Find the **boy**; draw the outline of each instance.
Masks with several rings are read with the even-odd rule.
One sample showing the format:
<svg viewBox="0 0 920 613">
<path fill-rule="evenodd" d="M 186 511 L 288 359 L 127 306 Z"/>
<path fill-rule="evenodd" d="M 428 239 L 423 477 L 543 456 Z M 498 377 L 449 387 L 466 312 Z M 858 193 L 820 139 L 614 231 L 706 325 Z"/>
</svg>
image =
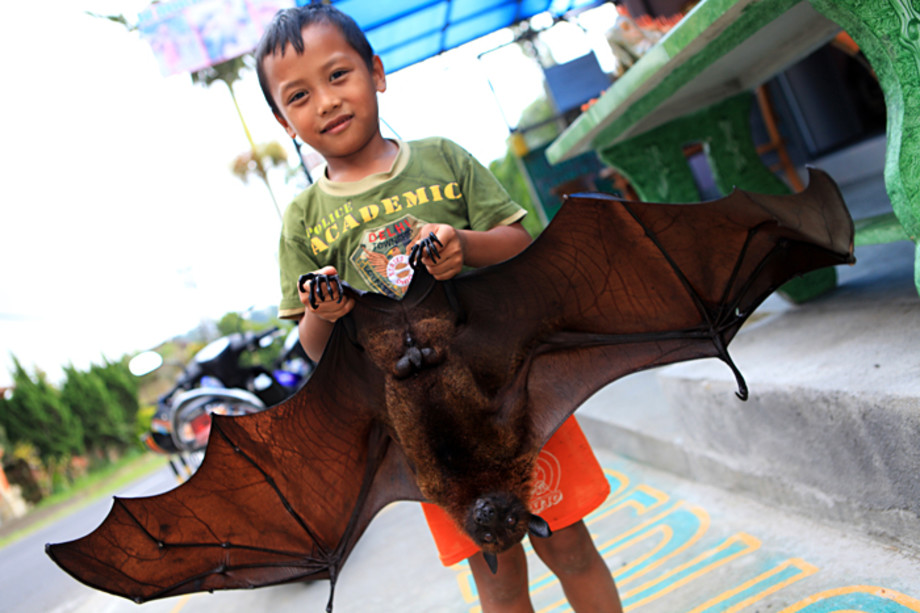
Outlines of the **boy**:
<svg viewBox="0 0 920 613">
<path fill-rule="evenodd" d="M 451 279 L 465 266 L 478 267 L 503 261 L 524 250 L 531 238 L 519 221 L 526 213 L 510 199 L 491 174 L 456 144 L 436 138 L 406 143 L 385 140 L 379 130 L 377 93 L 386 89 L 384 67 L 353 20 L 330 6 L 317 4 L 280 11 L 256 51 L 257 70 L 263 93 L 277 120 L 291 137 L 299 137 L 322 155 L 327 163 L 314 184 L 292 202 L 285 214 L 280 249 L 282 297 L 280 316 L 299 319 L 300 342 L 313 360 L 320 358 L 335 321 L 349 312 L 354 304 L 349 298 L 338 302 L 337 292 L 321 297 L 314 308 L 296 286 L 300 274 L 310 271 L 339 277 L 353 286 L 401 298 L 411 278 L 407 255 L 420 236 L 437 236 L 439 257 L 424 252 L 421 262 L 437 280 Z M 572 419 L 545 446 L 562 455 L 570 452 L 556 440 L 572 440 L 575 451 L 587 452 L 588 458 L 569 470 L 580 491 L 567 492 L 566 504 L 554 504 L 565 496 L 560 492 L 542 513 L 556 533 L 550 538 L 533 542 L 535 551 L 558 576 L 575 611 L 621 611 L 614 582 L 580 518 L 606 498 L 606 482 L 578 427 Z M 533 611 L 529 596 L 525 554 L 520 543 L 499 556 L 498 571 L 494 576 L 475 546 L 437 506 L 424 505 L 442 560 L 449 565 L 468 557 L 484 611 Z"/>
</svg>

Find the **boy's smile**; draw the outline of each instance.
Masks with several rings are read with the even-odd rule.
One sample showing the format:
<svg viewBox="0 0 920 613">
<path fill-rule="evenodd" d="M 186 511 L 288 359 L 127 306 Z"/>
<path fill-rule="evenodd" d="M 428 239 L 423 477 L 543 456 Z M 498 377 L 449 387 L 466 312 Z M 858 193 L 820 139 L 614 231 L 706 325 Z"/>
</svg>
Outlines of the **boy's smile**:
<svg viewBox="0 0 920 613">
<path fill-rule="evenodd" d="M 325 127 L 321 131 L 321 133 L 330 133 L 337 134 L 343 131 L 351 123 L 352 116 L 348 115 L 342 115 L 327 123 Z"/>
<path fill-rule="evenodd" d="M 380 155 L 380 148 L 389 146 L 379 133 L 377 93 L 385 91 L 386 83 L 382 64 L 376 55 L 370 68 L 336 27 L 326 23 L 316 23 L 303 28 L 304 53 L 300 54 L 288 43 L 283 52 L 265 56 L 263 64 L 272 96 L 281 114 L 275 116 L 291 137 L 298 136 L 325 158 L 330 176 L 346 168 L 371 164 Z"/>
</svg>

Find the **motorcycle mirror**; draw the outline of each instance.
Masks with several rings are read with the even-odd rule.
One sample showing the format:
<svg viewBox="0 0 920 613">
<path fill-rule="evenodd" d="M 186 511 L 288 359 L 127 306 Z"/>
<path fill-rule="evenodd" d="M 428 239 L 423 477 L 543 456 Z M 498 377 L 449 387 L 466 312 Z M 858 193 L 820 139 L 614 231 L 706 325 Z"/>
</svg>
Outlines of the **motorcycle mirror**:
<svg viewBox="0 0 920 613">
<path fill-rule="evenodd" d="M 159 368 L 163 363 L 163 357 L 154 351 L 145 351 L 132 358 L 129 363 L 129 371 L 135 376 L 139 377 L 147 374 Z"/>
<path fill-rule="evenodd" d="M 259 339 L 258 343 L 261 348 L 266 348 L 273 344 L 274 340 L 274 335 L 269 335 L 263 337 Z"/>
</svg>

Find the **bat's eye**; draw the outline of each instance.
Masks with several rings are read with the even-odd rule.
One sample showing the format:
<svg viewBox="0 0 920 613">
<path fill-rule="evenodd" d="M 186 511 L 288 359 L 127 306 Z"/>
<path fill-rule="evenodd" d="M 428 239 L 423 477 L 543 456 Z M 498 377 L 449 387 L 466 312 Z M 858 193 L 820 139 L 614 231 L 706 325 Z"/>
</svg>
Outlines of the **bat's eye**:
<svg viewBox="0 0 920 613">
<path fill-rule="evenodd" d="M 505 518 L 505 523 L 507 527 L 511 528 L 515 526 L 517 522 L 517 519 L 512 515 L 510 515 Z"/>
<path fill-rule="evenodd" d="M 494 537 L 492 533 L 490 532 L 485 532 L 482 536 L 482 540 L 487 543 L 490 543 L 494 541 Z"/>
</svg>

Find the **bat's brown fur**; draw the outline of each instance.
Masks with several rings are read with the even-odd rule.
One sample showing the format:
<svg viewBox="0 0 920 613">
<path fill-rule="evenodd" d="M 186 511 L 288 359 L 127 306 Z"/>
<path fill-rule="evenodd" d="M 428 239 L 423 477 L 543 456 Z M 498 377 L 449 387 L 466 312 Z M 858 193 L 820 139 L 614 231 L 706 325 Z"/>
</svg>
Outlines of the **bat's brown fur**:
<svg viewBox="0 0 920 613">
<path fill-rule="evenodd" d="M 385 386 L 388 425 L 414 470 L 419 488 L 428 500 L 441 506 L 485 550 L 502 551 L 522 538 L 526 531 L 527 518 L 525 501 L 529 499 L 531 476 L 539 447 L 534 443 L 523 401 L 512 407 L 504 406 L 492 389 L 483 389 L 490 379 L 477 370 L 477 362 L 457 356 L 451 343 L 457 336 L 456 323 L 447 311 L 441 310 L 428 317 L 419 318 L 414 321 L 388 322 L 368 333 L 361 341 L 371 358 L 387 374 Z M 500 493 L 506 496 L 498 511 L 506 515 L 516 508 L 516 516 L 505 525 L 512 529 L 499 534 L 490 529 L 489 543 L 470 530 L 470 515 L 477 500 Z M 420 370 L 407 378 L 400 377 L 393 369 L 405 350 L 407 337 L 419 347 L 431 348 L 441 361 L 438 365 Z"/>
</svg>

